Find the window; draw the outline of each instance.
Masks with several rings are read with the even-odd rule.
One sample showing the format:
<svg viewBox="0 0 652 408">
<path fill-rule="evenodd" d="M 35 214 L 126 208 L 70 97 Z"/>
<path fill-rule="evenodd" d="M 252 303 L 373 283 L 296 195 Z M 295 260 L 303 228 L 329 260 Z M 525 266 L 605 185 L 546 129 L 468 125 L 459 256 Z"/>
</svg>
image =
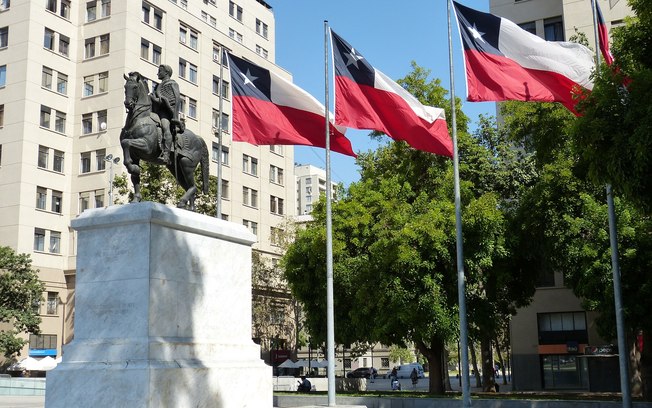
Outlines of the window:
<svg viewBox="0 0 652 408">
<path fill-rule="evenodd" d="M 256 53 L 266 59 L 268 58 L 268 51 L 264 48 L 258 45 L 256 45 Z"/>
<path fill-rule="evenodd" d="M 268 38 L 268 25 L 258 19 L 256 19 L 256 33 L 260 35 L 266 39 Z"/>
<path fill-rule="evenodd" d="M 213 94 L 218 95 L 219 95 L 219 84 L 220 80 L 218 76 L 213 75 L 212 86 L 212 90 Z"/>
<path fill-rule="evenodd" d="M 229 119 L 229 115 L 223 112 L 222 113 L 221 117 L 222 129 L 223 131 L 228 133 L 229 131 L 229 123 L 230 123 Z"/>
<path fill-rule="evenodd" d="M 189 78 L 188 78 L 192 83 L 197 84 L 197 66 L 191 63 L 189 63 Z"/>
<path fill-rule="evenodd" d="M 110 34 L 105 34 L 100 36 L 100 55 L 104 55 L 109 53 L 110 45 Z"/>
<path fill-rule="evenodd" d="M 282 237 L 283 233 L 283 230 L 279 228 L 274 227 L 270 227 L 270 241 L 271 245 L 278 246 L 281 244 Z"/>
<path fill-rule="evenodd" d="M 88 77 L 84 77 L 84 81 L 83 96 L 89 96 L 93 95 L 94 91 L 94 76 L 86 76 Z"/>
<path fill-rule="evenodd" d="M 249 229 L 253 234 L 257 236 L 258 230 L 258 223 L 248 220 L 244 219 L 243 221 L 243 225 Z"/>
<path fill-rule="evenodd" d="M 578 358 L 574 355 L 564 354 L 559 355 L 541 355 L 541 365 L 543 373 L 543 389 L 569 389 L 588 388 L 588 363 L 586 358 Z"/>
<path fill-rule="evenodd" d="M 45 28 L 44 35 L 44 48 L 54 51 L 54 41 L 55 33 L 52 29 Z"/>
<path fill-rule="evenodd" d="M 66 19 L 70 19 L 70 10 L 71 2 L 67 0 L 63 0 L 61 1 L 60 12 L 60 16 Z"/>
<path fill-rule="evenodd" d="M 53 190 L 52 192 L 51 211 L 57 213 L 61 214 L 62 212 L 62 192 Z"/>
<path fill-rule="evenodd" d="M 0 88 L 5 86 L 6 84 L 6 65 L 2 65 L 1 67 L 0 65 Z"/>
<path fill-rule="evenodd" d="M 85 152 L 81 154 L 80 169 L 80 173 L 89 173 L 91 170 L 91 152 Z"/>
<path fill-rule="evenodd" d="M 187 0 L 180 0 L 180 7 L 183 9 L 187 9 Z M 175 2 L 176 4 L 176 1 Z"/>
<path fill-rule="evenodd" d="M 588 334 L 586 326 L 586 318 L 584 312 L 566 312 L 564 313 L 546 313 L 538 314 L 538 324 L 539 344 L 543 345 L 556 344 L 566 344 L 570 342 L 583 343 L 588 343 Z"/>
<path fill-rule="evenodd" d="M 8 46 L 8 27 L 4 27 L 0 28 L 0 48 L 4 48 Z"/>
<path fill-rule="evenodd" d="M 68 75 L 58 72 L 57 75 L 57 92 L 61 94 L 67 94 Z"/>
<path fill-rule="evenodd" d="M 49 315 L 53 315 L 57 314 L 58 304 L 58 293 L 56 292 L 49 292 L 48 290 L 47 295 L 47 308 L 46 313 Z"/>
<path fill-rule="evenodd" d="M 241 22 L 242 22 L 243 14 L 243 9 L 232 1 L 230 1 L 229 4 L 229 15 L 234 18 Z"/>
<path fill-rule="evenodd" d="M 197 116 L 197 101 L 191 98 L 189 98 L 188 103 L 188 116 L 192 118 L 196 118 Z"/>
<path fill-rule="evenodd" d="M 95 208 L 100 208 L 104 207 L 104 191 L 105 190 L 101 189 L 100 190 L 96 190 L 94 193 L 94 202 Z"/>
<path fill-rule="evenodd" d="M 150 24 L 150 15 L 151 7 L 149 4 L 145 3 L 143 3 L 142 6 L 143 18 L 143 22 L 147 23 L 145 24 Z"/>
<path fill-rule="evenodd" d="M 222 146 L 222 164 L 228 166 L 229 164 L 229 150 L 228 146 Z"/>
<path fill-rule="evenodd" d="M 69 54 L 69 47 L 70 41 L 69 37 L 59 34 L 59 53 L 67 57 Z"/>
<path fill-rule="evenodd" d="M 10 0 L 0 0 L 0 11 L 8 9 L 10 6 Z"/>
<path fill-rule="evenodd" d="M 240 43 L 244 42 L 243 41 L 243 35 L 231 28 L 229 28 L 229 37 L 235 40 Z"/>
<path fill-rule="evenodd" d="M 181 59 L 179 59 L 179 67 L 178 74 L 180 78 L 186 78 L 186 71 L 187 63 L 185 60 Z"/>
<path fill-rule="evenodd" d="M 85 40 L 85 49 L 84 58 L 86 59 L 95 57 L 95 39 L 94 37 Z"/>
<path fill-rule="evenodd" d="M 36 208 L 39 209 L 44 210 L 46 209 L 47 193 L 47 189 L 42 187 L 37 186 L 36 199 Z"/>
<path fill-rule="evenodd" d="M 45 67 L 43 67 L 42 72 L 42 87 L 49 89 L 52 89 L 52 84 L 53 70 L 49 68 Z"/>
<path fill-rule="evenodd" d="M 243 154 L 243 172 L 251 175 L 256 176 L 258 175 L 258 162 L 257 158 L 256 158 Z"/>
<path fill-rule="evenodd" d="M 89 22 L 96 20 L 97 16 L 97 3 L 96 1 L 92 1 L 87 3 L 86 10 L 86 21 Z"/>
<path fill-rule="evenodd" d="M 4 125 L 4 104 L 0 105 L 0 127 L 1 129 Z"/>
<path fill-rule="evenodd" d="M 102 130 L 106 129 L 107 123 L 107 110 L 102 110 L 97 112 L 97 119 L 98 127 L 101 131 Z M 101 128 L 105 127 L 104 128 L 104 129 Z"/>
<path fill-rule="evenodd" d="M 100 149 L 96 151 L 96 167 L 98 171 L 106 170 L 105 169 L 106 160 L 105 162 L 106 153 L 106 150 L 104 149 Z"/>
<path fill-rule="evenodd" d="M 564 32 L 563 25 L 561 16 L 544 20 L 544 37 L 546 41 L 564 41 Z"/>
<path fill-rule="evenodd" d="M 283 179 L 284 174 L 283 169 L 273 165 L 270 165 L 270 182 L 275 183 L 281 185 L 283 185 L 284 181 L 284 177 Z"/>
<path fill-rule="evenodd" d="M 274 214 L 281 215 L 285 214 L 284 213 L 284 200 L 281 198 L 273 196 L 270 196 L 270 212 Z"/>
<path fill-rule="evenodd" d="M 99 93 L 103 93 L 108 92 L 108 70 L 107 72 L 103 72 L 98 74 L 98 91 Z"/>
<path fill-rule="evenodd" d="M 389 358 L 383 358 L 385 357 L 381 358 L 381 368 L 389 368 Z"/>
<path fill-rule="evenodd" d="M 55 118 L 55 131 L 59 132 L 60 133 L 65 133 L 66 117 L 66 113 L 64 112 L 56 111 Z"/>
<path fill-rule="evenodd" d="M 38 157 L 38 167 L 47 169 L 48 168 L 49 156 L 49 148 L 44 146 L 39 146 Z"/>
<path fill-rule="evenodd" d="M 283 146 L 281 145 L 270 145 L 270 152 L 283 156 Z"/>
<path fill-rule="evenodd" d="M 90 208 L 90 192 L 81 192 L 79 198 L 79 213 L 81 213 L 87 209 Z"/>
<path fill-rule="evenodd" d="M 148 60 L 149 58 L 149 50 L 150 46 L 149 41 L 145 40 L 146 39 L 141 39 L 141 48 L 140 57 L 143 59 Z"/>
<path fill-rule="evenodd" d="M 38 335 L 30 334 L 29 341 L 29 349 L 57 349 L 57 335 L 50 335 L 46 334 L 42 335 Z"/>
<path fill-rule="evenodd" d="M 64 169 L 64 151 L 54 150 L 54 154 L 53 155 L 54 159 L 53 164 L 53 171 L 61 173 L 63 173 Z"/>
<path fill-rule="evenodd" d="M 190 47 L 196 50 L 197 50 L 198 46 L 198 33 L 194 31 L 191 30 L 190 33 Z"/>
<path fill-rule="evenodd" d="M 258 191 L 250 188 L 248 187 L 243 187 L 243 204 L 251 207 L 258 208 Z"/>
<path fill-rule="evenodd" d="M 101 17 L 107 17 L 111 15 L 111 0 L 101 0 Z"/>
<path fill-rule="evenodd" d="M 229 181 L 227 180 L 222 179 L 222 184 L 221 182 L 222 187 L 221 194 L 221 198 L 224 199 L 228 200 L 229 198 Z"/>
<path fill-rule="evenodd" d="M 51 108 L 47 107 L 48 106 L 41 105 L 40 122 L 40 126 L 46 128 L 50 129 Z"/>
<path fill-rule="evenodd" d="M 57 5 L 57 1 L 55 0 L 46 0 L 46 9 L 49 11 L 56 13 Z"/>
<path fill-rule="evenodd" d="M 533 21 L 529 22 L 527 22 L 519 24 L 518 24 L 523 30 L 527 31 L 532 34 L 536 35 L 536 23 Z"/>
<path fill-rule="evenodd" d="M 35 228 L 34 233 L 34 250 L 43 252 L 45 247 L 44 248 L 45 238 L 45 230 L 40 228 Z"/>
<path fill-rule="evenodd" d="M 89 114 L 83 114 L 82 117 L 82 134 L 89 134 L 93 132 L 93 114 L 91 113 Z"/>
<path fill-rule="evenodd" d="M 60 249 L 61 237 L 61 233 L 56 231 L 50 231 L 50 241 L 49 252 L 58 254 L 62 251 Z"/>
<path fill-rule="evenodd" d="M 158 45 L 153 45 L 153 47 L 152 62 L 156 65 L 160 65 L 161 63 L 161 57 L 162 51 L 161 47 L 157 46 Z"/>
</svg>

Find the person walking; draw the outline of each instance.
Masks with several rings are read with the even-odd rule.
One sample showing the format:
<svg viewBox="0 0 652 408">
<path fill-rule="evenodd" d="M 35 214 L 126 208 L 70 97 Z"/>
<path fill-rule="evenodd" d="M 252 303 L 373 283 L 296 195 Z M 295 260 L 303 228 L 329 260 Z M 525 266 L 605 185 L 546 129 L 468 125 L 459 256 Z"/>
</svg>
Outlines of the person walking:
<svg viewBox="0 0 652 408">
<path fill-rule="evenodd" d="M 411 381 L 412 381 L 413 389 L 416 389 L 418 381 L 418 374 L 416 368 L 413 368 L 413 369 L 410 375 Z"/>
</svg>

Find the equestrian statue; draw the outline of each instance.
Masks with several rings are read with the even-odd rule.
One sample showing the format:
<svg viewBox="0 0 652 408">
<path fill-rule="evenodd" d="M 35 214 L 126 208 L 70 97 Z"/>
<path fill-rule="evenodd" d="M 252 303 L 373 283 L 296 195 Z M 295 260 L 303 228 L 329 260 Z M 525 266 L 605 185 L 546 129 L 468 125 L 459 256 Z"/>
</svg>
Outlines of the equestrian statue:
<svg viewBox="0 0 652 408">
<path fill-rule="evenodd" d="M 178 119 L 178 110 L 180 95 L 178 85 L 171 79 L 172 69 L 169 65 L 160 65 L 157 77 L 162 81 L 150 95 L 146 80 L 137 72 L 132 72 L 125 76 L 125 99 L 124 104 L 127 110 L 127 117 L 120 136 L 120 140 L 124 156 L 124 164 L 131 177 L 134 188 L 134 202 L 139 202 L 142 198 L 140 191 L 140 159 L 158 165 L 165 165 L 185 191 L 176 207 L 195 210 L 195 198 L 197 190 L 194 179 L 194 170 L 201 163 L 202 183 L 202 191 L 207 194 L 209 183 L 209 162 L 207 145 L 203 139 L 185 127 L 184 123 Z"/>
</svg>

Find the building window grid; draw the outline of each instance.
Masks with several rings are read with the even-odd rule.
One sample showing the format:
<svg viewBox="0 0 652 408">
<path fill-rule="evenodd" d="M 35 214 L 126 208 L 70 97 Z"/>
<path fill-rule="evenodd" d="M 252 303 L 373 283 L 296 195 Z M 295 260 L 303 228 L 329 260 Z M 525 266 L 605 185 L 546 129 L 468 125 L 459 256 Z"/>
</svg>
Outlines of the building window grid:
<svg viewBox="0 0 652 408">
<path fill-rule="evenodd" d="M 284 199 L 274 196 L 270 196 L 270 212 L 273 214 L 279 215 L 283 215 L 284 213 Z"/>
<path fill-rule="evenodd" d="M 231 1 L 229 3 L 229 15 L 239 21 L 242 22 L 243 18 L 243 11 L 242 7 L 238 5 L 235 2 Z"/>
<path fill-rule="evenodd" d="M 247 187 L 243 187 L 243 204 L 250 207 L 257 208 L 258 208 L 258 191 L 254 189 Z"/>
<path fill-rule="evenodd" d="M 46 313 L 49 315 L 53 315 L 57 314 L 58 306 L 58 293 L 56 292 L 52 292 L 48 291 L 47 294 L 47 302 Z"/>
<path fill-rule="evenodd" d="M 284 184 L 284 172 L 282 168 L 272 165 L 270 165 L 270 182 L 282 185 Z"/>
<path fill-rule="evenodd" d="M 256 19 L 256 33 L 262 36 L 263 38 L 268 39 L 268 25 L 260 20 L 261 19 Z"/>
<path fill-rule="evenodd" d="M 243 172 L 254 176 L 258 176 L 258 159 L 247 155 L 243 153 Z"/>
<path fill-rule="evenodd" d="M 42 187 L 37 186 L 36 197 L 36 208 L 41 210 L 45 210 L 46 208 L 47 196 L 47 189 Z"/>
</svg>

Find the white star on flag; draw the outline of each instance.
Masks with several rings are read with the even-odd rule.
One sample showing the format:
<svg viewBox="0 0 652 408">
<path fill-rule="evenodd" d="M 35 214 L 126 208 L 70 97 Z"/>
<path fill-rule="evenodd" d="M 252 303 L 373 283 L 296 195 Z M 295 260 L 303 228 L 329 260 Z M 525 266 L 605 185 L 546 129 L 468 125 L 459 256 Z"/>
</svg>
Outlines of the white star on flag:
<svg viewBox="0 0 652 408">
<path fill-rule="evenodd" d="M 474 39 L 479 40 L 483 42 L 485 42 L 485 40 L 481 37 L 486 33 L 482 32 L 479 32 L 474 22 L 473 27 L 469 27 L 467 26 L 468 29 L 471 33 Z"/>
<path fill-rule="evenodd" d="M 249 69 L 247 69 L 247 73 L 239 72 L 239 74 L 243 77 L 244 81 L 244 85 L 249 84 L 255 88 L 256 87 L 254 83 L 252 82 L 259 78 L 257 77 L 255 77 L 251 74 Z"/>
<path fill-rule="evenodd" d="M 364 58 L 361 55 L 357 54 L 354 48 L 352 48 L 350 53 L 347 53 L 347 61 L 346 65 L 348 66 L 353 64 L 354 65 L 359 69 L 358 62 Z"/>
</svg>

